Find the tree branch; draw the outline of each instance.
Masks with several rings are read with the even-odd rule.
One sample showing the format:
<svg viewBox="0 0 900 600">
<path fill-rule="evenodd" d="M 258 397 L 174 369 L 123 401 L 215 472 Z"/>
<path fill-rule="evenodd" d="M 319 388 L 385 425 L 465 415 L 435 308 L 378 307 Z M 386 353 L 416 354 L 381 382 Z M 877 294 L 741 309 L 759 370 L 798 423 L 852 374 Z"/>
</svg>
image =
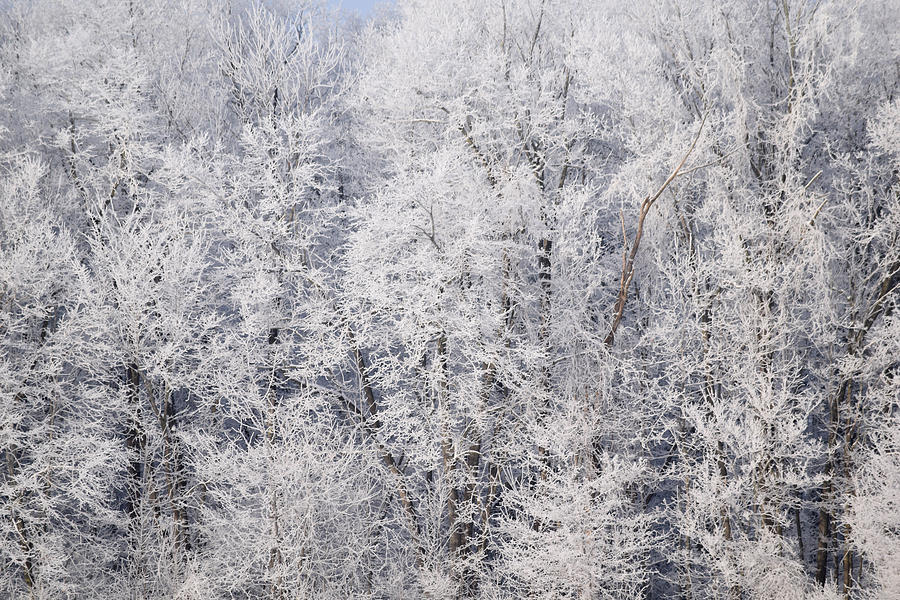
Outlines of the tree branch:
<svg viewBox="0 0 900 600">
<path fill-rule="evenodd" d="M 651 196 L 646 197 L 643 201 L 640 208 L 637 229 L 630 251 L 627 256 L 623 256 L 623 263 L 620 282 L 620 286 L 616 302 L 613 309 L 614 315 L 610 330 L 604 341 L 605 345 L 609 348 L 614 342 L 615 335 L 623 316 L 630 284 L 634 276 L 634 268 L 635 260 L 643 233 L 644 222 L 648 213 L 656 201 L 679 174 L 687 160 L 694 150 L 700 138 L 707 116 L 706 112 L 691 145 L 679 163 L 658 190 Z"/>
</svg>

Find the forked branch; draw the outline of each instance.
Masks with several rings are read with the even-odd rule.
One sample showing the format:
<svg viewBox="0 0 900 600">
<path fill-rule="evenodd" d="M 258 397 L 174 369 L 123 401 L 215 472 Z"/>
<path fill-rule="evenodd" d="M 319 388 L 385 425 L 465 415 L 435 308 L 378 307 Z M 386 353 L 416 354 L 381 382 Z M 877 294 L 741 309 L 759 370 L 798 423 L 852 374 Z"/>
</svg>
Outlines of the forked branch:
<svg viewBox="0 0 900 600">
<path fill-rule="evenodd" d="M 658 190 L 651 196 L 644 197 L 640 208 L 636 233 L 629 252 L 623 255 L 623 259 L 620 286 L 616 302 L 613 309 L 614 315 L 610 330 L 604 341 L 606 347 L 611 347 L 614 341 L 615 335 L 624 313 L 630 284 L 634 276 L 634 266 L 643 232 L 644 222 L 651 208 L 671 183 L 679 174 L 698 143 L 708 114 L 705 113 L 691 145 L 681 160 Z"/>
</svg>

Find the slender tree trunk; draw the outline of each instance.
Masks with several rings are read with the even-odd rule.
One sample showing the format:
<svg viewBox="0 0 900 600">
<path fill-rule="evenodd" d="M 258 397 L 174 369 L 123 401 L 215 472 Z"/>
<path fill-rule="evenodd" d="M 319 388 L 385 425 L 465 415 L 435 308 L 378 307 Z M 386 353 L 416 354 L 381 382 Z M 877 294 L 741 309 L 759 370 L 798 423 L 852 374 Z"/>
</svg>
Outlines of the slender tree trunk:
<svg viewBox="0 0 900 600">
<path fill-rule="evenodd" d="M 832 478 L 834 474 L 833 453 L 836 440 L 836 429 L 838 425 L 838 397 L 840 393 L 834 395 L 829 402 L 828 445 L 827 443 L 828 455 L 825 466 L 825 481 L 822 486 L 819 499 L 821 506 L 819 511 L 818 528 L 818 545 L 816 555 L 816 580 L 820 586 L 824 586 L 827 578 L 828 555 L 831 544 L 831 513 L 827 506 L 833 501 L 834 490 Z"/>
<path fill-rule="evenodd" d="M 36 598 L 36 586 L 35 565 L 33 560 L 34 554 L 34 547 L 31 536 L 24 521 L 16 512 L 14 507 L 17 501 L 22 501 L 21 491 L 16 497 L 15 501 L 9 503 L 9 514 L 17 536 L 17 542 L 24 558 L 22 565 L 22 576 L 28 592 L 28 599 L 32 600 Z M 6 457 L 7 481 L 13 481 L 17 474 L 17 466 L 20 459 L 20 455 L 15 447 L 10 447 L 5 450 Z M 24 399 L 24 394 L 17 394 L 16 400 Z"/>
<path fill-rule="evenodd" d="M 424 563 L 423 559 L 424 549 L 420 541 L 420 528 L 417 512 L 404 480 L 404 476 L 392 454 L 377 437 L 382 425 L 379 416 L 379 411 L 374 391 L 369 377 L 368 366 L 352 332 L 348 332 L 352 350 L 352 355 L 359 372 L 360 384 L 366 403 L 367 416 L 361 410 L 357 411 L 362 421 L 363 427 L 366 433 L 376 444 L 386 467 L 396 482 L 396 491 L 407 518 L 407 529 L 416 547 L 416 564 L 418 568 L 422 568 Z"/>
<path fill-rule="evenodd" d="M 802 564 L 806 565 L 806 556 L 803 538 L 802 523 L 801 514 L 801 510 L 798 506 L 794 511 L 796 533 L 798 542 L 798 553 Z"/>
<path fill-rule="evenodd" d="M 132 519 L 136 518 L 139 500 L 142 494 L 143 463 L 142 458 L 144 454 L 145 440 L 140 419 L 140 373 L 136 364 L 132 362 L 127 365 L 125 374 L 128 403 L 132 413 L 126 436 L 126 446 L 131 456 L 128 468 L 128 472 L 131 486 L 126 502 L 126 511 Z"/>
<path fill-rule="evenodd" d="M 270 583 L 270 597 L 277 600 L 282 600 L 284 596 L 283 570 L 284 560 L 282 550 L 283 543 L 280 519 L 280 508 L 278 502 L 278 490 L 276 486 L 272 486 L 270 493 L 269 508 L 269 515 L 273 544 L 269 552 L 269 556 L 268 569 L 270 574 L 274 573 L 274 577 Z"/>
</svg>

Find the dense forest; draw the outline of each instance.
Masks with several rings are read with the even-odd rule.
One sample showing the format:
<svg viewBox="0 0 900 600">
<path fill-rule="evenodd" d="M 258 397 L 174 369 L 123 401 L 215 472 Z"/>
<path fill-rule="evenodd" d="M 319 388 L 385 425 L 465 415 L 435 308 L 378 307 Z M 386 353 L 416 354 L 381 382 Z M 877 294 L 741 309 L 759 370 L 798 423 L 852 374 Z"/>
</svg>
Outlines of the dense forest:
<svg viewBox="0 0 900 600">
<path fill-rule="evenodd" d="M 15 599 L 666 599 L 900 599 L 900 0 L 397 0 L 362 21 L 320 0 L 0 0 L 0 597 Z"/>
</svg>

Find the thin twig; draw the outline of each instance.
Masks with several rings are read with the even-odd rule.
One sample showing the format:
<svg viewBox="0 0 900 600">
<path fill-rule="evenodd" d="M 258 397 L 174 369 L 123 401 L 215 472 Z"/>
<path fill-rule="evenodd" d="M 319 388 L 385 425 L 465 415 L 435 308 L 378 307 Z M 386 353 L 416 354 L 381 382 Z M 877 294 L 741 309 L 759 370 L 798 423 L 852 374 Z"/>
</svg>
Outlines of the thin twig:
<svg viewBox="0 0 900 600">
<path fill-rule="evenodd" d="M 723 161 L 730 156 L 736 153 L 741 148 L 736 148 L 724 155 L 712 161 L 681 171 L 677 176 L 683 176 L 704 168 L 715 165 Z"/>
</svg>

